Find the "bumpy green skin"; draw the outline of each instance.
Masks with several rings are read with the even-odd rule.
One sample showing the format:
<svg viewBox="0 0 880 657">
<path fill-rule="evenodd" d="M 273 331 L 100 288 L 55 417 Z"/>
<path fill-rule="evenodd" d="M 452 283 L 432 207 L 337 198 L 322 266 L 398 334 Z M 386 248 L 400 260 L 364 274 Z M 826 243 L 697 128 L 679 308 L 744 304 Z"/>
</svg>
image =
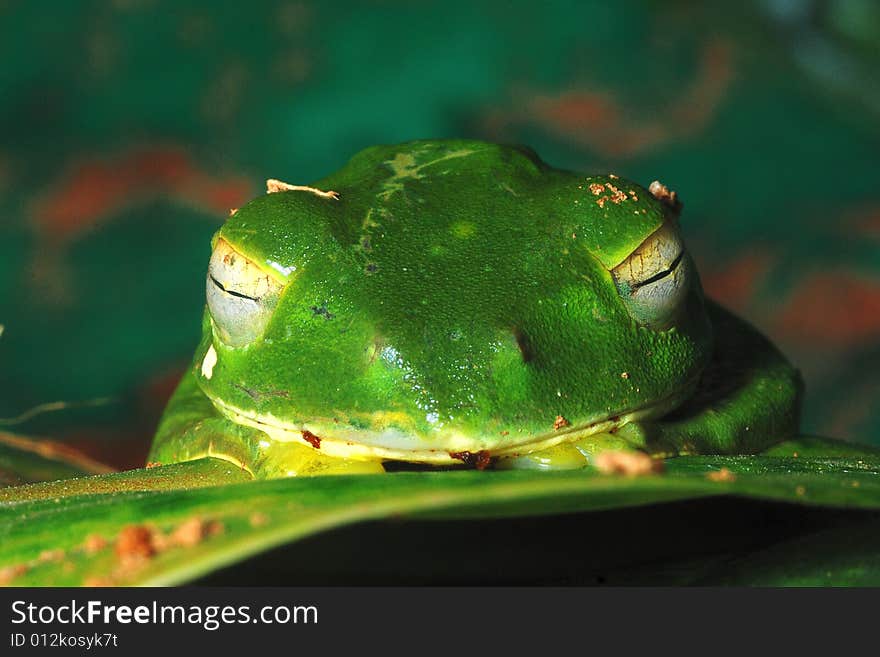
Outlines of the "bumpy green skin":
<svg viewBox="0 0 880 657">
<path fill-rule="evenodd" d="M 639 185 L 611 176 L 588 176 L 551 169 L 528 150 L 454 139 L 374 147 L 357 154 L 342 170 L 312 185 L 339 193 L 338 201 L 299 190 L 270 194 L 247 203 L 224 225 L 218 235 L 251 261 L 290 269 L 281 298 L 261 338 L 244 347 L 228 347 L 216 335 L 208 312 L 191 373 L 185 377 L 163 417 L 150 458 L 165 463 L 213 454 L 231 458 L 268 477 L 284 472 L 283 464 L 266 462 L 266 435 L 220 416 L 210 398 L 261 416 L 274 417 L 319 436 L 373 434 L 391 429 L 414 437 L 426 445 L 441 444 L 449 432 L 470 438 L 475 449 L 499 450 L 508 442 L 553 434 L 558 415 L 573 429 L 644 408 L 665 412 L 692 398 L 668 419 L 632 423 L 620 429 L 630 442 L 654 452 L 751 452 L 789 436 L 797 430 L 800 378 L 773 346 L 747 325 L 704 300 L 695 276 L 672 329 L 656 331 L 638 324 L 628 313 L 609 272 L 675 213 Z M 607 184 L 623 192 L 626 200 L 600 200 L 593 186 Z M 211 345 L 218 356 L 210 380 L 199 369 Z"/>
</svg>

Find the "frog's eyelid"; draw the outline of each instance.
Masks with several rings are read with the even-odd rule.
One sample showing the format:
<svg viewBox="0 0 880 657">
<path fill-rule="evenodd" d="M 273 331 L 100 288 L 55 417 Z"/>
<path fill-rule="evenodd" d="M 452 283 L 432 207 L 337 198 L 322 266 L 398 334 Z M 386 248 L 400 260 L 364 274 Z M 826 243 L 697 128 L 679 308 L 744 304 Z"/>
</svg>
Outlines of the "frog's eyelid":
<svg viewBox="0 0 880 657">
<path fill-rule="evenodd" d="M 255 302 L 259 302 L 260 298 L 258 297 L 252 297 L 236 291 L 228 289 L 219 281 L 211 274 L 208 275 L 215 286 L 225 293 L 238 298 L 249 300 Z"/>
<path fill-rule="evenodd" d="M 649 285 L 665 278 L 673 273 L 681 263 L 684 253 L 682 249 L 668 267 L 644 280 L 630 283 L 629 288 L 631 293 L 633 293 L 640 288 Z"/>
<path fill-rule="evenodd" d="M 209 262 L 206 280 L 206 300 L 215 334 L 227 345 L 233 347 L 242 347 L 258 339 L 266 328 L 274 311 L 283 285 L 261 269 L 251 260 L 221 238 L 216 243 Z"/>
<path fill-rule="evenodd" d="M 691 286 L 692 269 L 675 222 L 667 221 L 639 245 L 625 261 L 610 271 L 622 301 L 631 317 L 639 324 L 657 330 L 664 330 L 669 327 L 678 313 Z"/>
<path fill-rule="evenodd" d="M 631 252 L 629 256 L 621 263 L 615 267 L 611 271 L 616 283 L 625 285 L 629 290 L 660 279 L 675 269 L 675 262 L 681 258 L 685 249 L 678 232 L 676 223 L 672 221 L 666 221 Z"/>
</svg>

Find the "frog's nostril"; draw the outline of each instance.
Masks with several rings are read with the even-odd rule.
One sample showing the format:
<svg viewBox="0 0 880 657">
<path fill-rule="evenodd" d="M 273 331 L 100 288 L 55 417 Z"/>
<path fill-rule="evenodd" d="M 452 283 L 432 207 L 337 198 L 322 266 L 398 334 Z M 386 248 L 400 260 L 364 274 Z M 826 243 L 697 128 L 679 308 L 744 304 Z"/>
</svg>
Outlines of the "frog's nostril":
<svg viewBox="0 0 880 657">
<path fill-rule="evenodd" d="M 527 336 L 519 329 L 515 327 L 513 334 L 522 357 L 523 362 L 527 363 L 533 360 L 534 356 L 534 352 L 531 344 Z"/>
</svg>

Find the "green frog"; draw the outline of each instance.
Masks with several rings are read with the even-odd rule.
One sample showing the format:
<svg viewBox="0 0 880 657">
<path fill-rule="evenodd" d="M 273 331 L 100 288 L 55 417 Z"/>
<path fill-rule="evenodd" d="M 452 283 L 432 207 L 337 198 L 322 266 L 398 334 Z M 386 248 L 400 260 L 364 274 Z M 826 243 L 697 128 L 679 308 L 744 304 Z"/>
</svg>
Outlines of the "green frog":
<svg viewBox="0 0 880 657">
<path fill-rule="evenodd" d="M 594 467 L 604 452 L 667 457 L 682 455 L 755 453 L 797 434 L 802 383 L 796 369 L 754 328 L 705 297 L 679 227 L 682 204 L 675 194 L 657 180 L 646 187 L 613 175 L 586 175 L 552 168 L 528 148 L 465 140 L 426 140 L 363 149 L 336 173 L 305 186 L 268 180 L 266 193 L 234 211 L 214 237 L 208 267 L 202 337 L 193 361 L 162 416 L 149 459 L 166 464 L 210 456 L 229 460 L 259 477 L 376 473 L 406 468 L 561 469 Z"/>
</svg>

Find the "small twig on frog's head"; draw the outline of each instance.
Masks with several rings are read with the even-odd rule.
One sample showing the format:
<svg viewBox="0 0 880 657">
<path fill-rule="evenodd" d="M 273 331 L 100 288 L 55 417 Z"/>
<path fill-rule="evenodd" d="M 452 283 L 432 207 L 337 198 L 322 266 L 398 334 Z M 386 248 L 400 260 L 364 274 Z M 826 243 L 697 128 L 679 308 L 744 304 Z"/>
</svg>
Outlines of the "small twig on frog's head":
<svg viewBox="0 0 880 657">
<path fill-rule="evenodd" d="M 275 179 L 267 179 L 266 184 L 268 194 L 287 191 L 304 191 L 312 193 L 323 198 L 328 198 L 334 200 L 339 200 L 340 196 L 336 191 L 324 191 L 310 186 L 294 185 Z"/>
</svg>

